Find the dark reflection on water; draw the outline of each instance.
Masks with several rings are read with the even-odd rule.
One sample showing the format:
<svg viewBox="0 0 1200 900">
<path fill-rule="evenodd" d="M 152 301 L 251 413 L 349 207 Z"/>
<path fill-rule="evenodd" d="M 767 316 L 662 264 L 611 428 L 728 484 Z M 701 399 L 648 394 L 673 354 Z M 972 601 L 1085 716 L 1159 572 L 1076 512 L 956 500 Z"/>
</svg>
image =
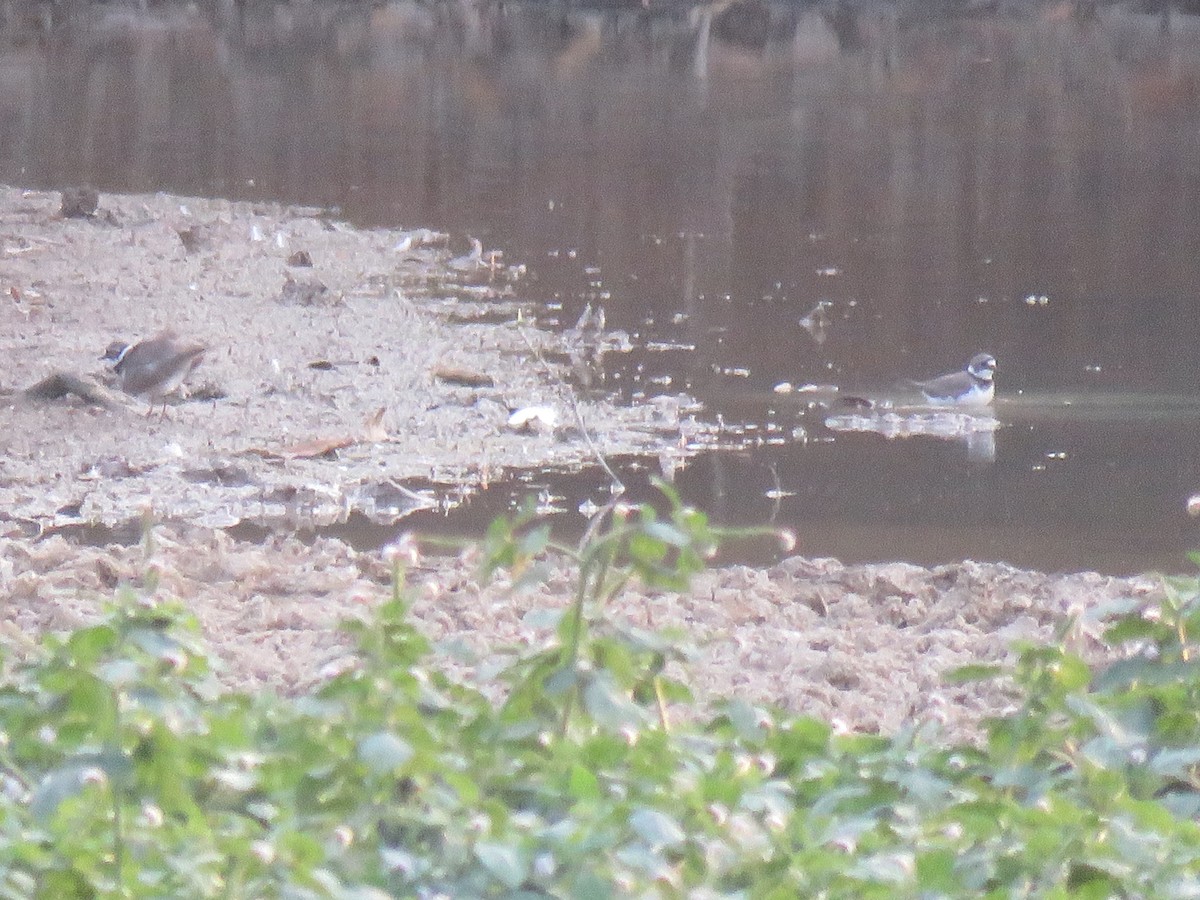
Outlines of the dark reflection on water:
<svg viewBox="0 0 1200 900">
<path fill-rule="evenodd" d="M 1200 18 L 1066 3 L 1019 12 L 956 18 L 934 4 L 804 5 L 752 2 L 659 12 L 517 4 L 214 4 L 153 10 L 8 4 L 0 44 L 0 179 L 44 186 L 90 181 L 105 190 L 166 190 L 332 205 L 360 224 L 417 224 L 470 231 L 533 269 L 526 290 L 572 321 L 587 301 L 604 303 L 609 324 L 682 349 L 640 349 L 612 361 L 606 385 L 634 399 L 643 391 L 689 389 L 729 422 L 773 423 L 788 440 L 750 453 L 711 456 L 680 476 L 687 495 L 729 521 L 775 520 L 798 527 L 806 549 L 851 558 L 1000 558 L 1052 568 L 1184 568 L 1182 552 L 1200 538 L 1181 511 L 1200 481 L 1195 447 L 1200 418 L 1186 407 L 1149 421 L 1121 415 L 1020 420 L 997 433 L 994 463 L 980 463 L 955 443 L 851 434 L 805 444 L 792 440 L 797 404 L 769 393 L 775 383 L 834 383 L 859 391 L 958 367 L 979 348 L 998 355 L 1001 394 L 1134 395 L 1195 395 L 1200 349 L 1200 39 Z M 822 300 L 822 328 L 799 323 Z M 768 500 L 775 479 L 794 496 Z"/>
</svg>

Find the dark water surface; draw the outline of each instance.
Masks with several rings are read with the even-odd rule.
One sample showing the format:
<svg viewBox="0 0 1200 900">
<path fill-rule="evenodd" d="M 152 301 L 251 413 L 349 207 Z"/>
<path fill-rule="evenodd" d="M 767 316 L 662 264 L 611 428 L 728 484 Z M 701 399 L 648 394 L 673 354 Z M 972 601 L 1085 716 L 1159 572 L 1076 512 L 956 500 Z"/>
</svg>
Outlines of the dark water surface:
<svg viewBox="0 0 1200 900">
<path fill-rule="evenodd" d="M 609 326 L 629 330 L 638 349 L 610 360 L 604 386 L 636 401 L 644 392 L 689 390 L 729 427 L 727 451 L 710 453 L 677 475 L 683 494 L 726 523 L 788 525 L 806 552 L 859 559 L 998 559 L 1050 569 L 1183 570 L 1200 533 L 1183 508 L 1200 483 L 1200 17 L 1039 3 L 971 17 L 916 0 L 905 4 L 736 3 L 686 9 L 591 9 L 525 3 L 227 4 L 135 9 L 8 4 L 0 37 L 0 179 L 43 187 L 89 182 L 106 191 L 159 190 L 330 205 L 361 224 L 420 225 L 466 231 L 531 268 L 525 292 L 569 324 L 588 301 L 605 305 Z M 999 430 L 983 449 L 959 440 L 827 432 L 801 393 L 774 393 L 780 383 L 870 391 L 960 366 L 979 348 L 999 357 Z M 452 528 L 478 527 L 533 484 L 570 511 L 606 493 L 603 477 L 543 475 L 497 487 L 459 512 Z"/>
</svg>

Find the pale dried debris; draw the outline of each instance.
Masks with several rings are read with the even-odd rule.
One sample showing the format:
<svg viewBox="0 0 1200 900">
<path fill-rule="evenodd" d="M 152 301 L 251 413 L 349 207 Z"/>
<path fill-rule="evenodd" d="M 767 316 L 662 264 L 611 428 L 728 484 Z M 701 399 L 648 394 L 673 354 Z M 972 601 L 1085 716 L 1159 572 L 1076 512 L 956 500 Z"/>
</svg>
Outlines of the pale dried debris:
<svg viewBox="0 0 1200 900">
<path fill-rule="evenodd" d="M 185 403 L 168 422 L 143 423 L 122 410 L 104 411 L 74 400 L 0 402 L 0 451 L 5 457 L 0 509 L 52 527 L 61 508 L 77 509 L 79 520 L 115 524 L 150 502 L 158 515 L 215 523 L 233 518 L 286 522 L 298 505 L 307 525 L 328 524 L 352 509 L 366 509 L 378 480 L 428 479 L 468 488 L 517 466 L 579 467 L 595 463 L 595 448 L 573 434 L 529 436 L 505 428 L 509 399 L 553 396 L 566 369 L 533 358 L 565 353 L 565 339 L 524 318 L 505 284 L 467 302 L 446 278 L 449 251 L 424 233 L 357 229 L 317 218 L 313 211 L 262 204 L 170 197 L 105 195 L 100 199 L 111 220 L 64 220 L 57 216 L 59 194 L 0 188 L 0 223 L 29 244 L 53 240 L 57 252 L 6 258 L 5 283 L 25 299 L 32 284 L 44 300 L 36 309 L 25 300 L 0 305 L 0 352 L 6 360 L 0 394 L 17 392 L 55 371 L 94 377 L 104 369 L 96 356 L 115 338 L 132 341 L 167 328 L 210 347 L 202 372 L 216 387 L 207 400 Z M 600 397 L 579 404 L 592 441 L 604 454 L 657 454 L 665 444 L 695 450 L 709 429 L 694 418 L 664 416 L 661 402 L 622 406 Z M 317 438 L 366 435 L 367 440 L 337 449 L 337 458 L 255 458 L 254 448 L 312 447 Z M 239 486 L 187 480 L 186 472 L 205 463 L 242 468 L 249 479 Z M 434 377 L 442 368 L 489 374 L 494 386 L 462 387 Z M 304 292 L 277 302 L 289 278 L 296 285 L 320 282 L 313 298 L 337 298 L 338 304 L 306 303 Z M 297 275 L 289 265 L 289 246 L 304 246 L 317 265 Z M 123 459 L 129 476 L 97 479 L 98 460 Z M 180 242 L 178 228 L 202 227 L 205 243 L 189 253 Z M 272 499 L 291 491 L 300 498 L 291 508 Z M 364 418 L 383 407 L 383 417 L 363 428 Z M 695 401 L 683 396 L 674 405 L 687 412 Z M 408 250 L 393 251 L 409 237 Z"/>
<path fill-rule="evenodd" d="M 691 685 L 701 702 L 732 695 L 843 723 L 856 730 L 891 732 L 914 720 L 938 720 L 952 737 L 972 737 L 981 717 L 1001 711 L 1011 700 L 997 684 L 945 685 L 942 673 L 961 664 L 1009 660 L 1012 639 L 1050 640 L 1066 616 L 1122 597 L 1144 597 L 1158 587 L 1151 578 L 1113 578 L 1094 574 L 1046 575 L 997 564 L 966 562 L 928 569 L 906 564 L 844 566 L 834 560 L 794 557 L 764 570 L 738 566 L 702 572 L 688 593 L 627 590 L 612 603 L 611 615 L 639 626 L 677 630 L 698 649 L 694 660 L 671 669 Z M 27 638 L 94 622 L 121 581 L 136 585 L 150 566 L 159 580 L 158 597 L 178 599 L 194 612 L 230 686 L 300 692 L 346 666 L 347 641 L 337 625 L 389 597 L 392 563 L 384 552 L 360 553 L 335 540 L 276 537 L 260 545 L 235 541 L 222 531 L 155 529 L 151 558 L 141 546 L 80 547 L 55 536 L 41 541 L 0 539 L 0 571 L 11 573 L 3 599 L 7 621 Z M 573 592 L 572 572 L 564 566 L 550 567 L 546 581 L 514 594 L 498 582 L 480 588 L 470 560 L 424 554 L 410 572 L 413 623 L 431 638 L 463 645 L 478 657 L 473 667 L 445 659 L 446 666 L 466 677 L 488 678 L 507 648 L 536 645 L 548 636 L 524 621 L 530 610 L 566 607 Z M 481 685 L 498 697 L 494 682 Z"/>
</svg>

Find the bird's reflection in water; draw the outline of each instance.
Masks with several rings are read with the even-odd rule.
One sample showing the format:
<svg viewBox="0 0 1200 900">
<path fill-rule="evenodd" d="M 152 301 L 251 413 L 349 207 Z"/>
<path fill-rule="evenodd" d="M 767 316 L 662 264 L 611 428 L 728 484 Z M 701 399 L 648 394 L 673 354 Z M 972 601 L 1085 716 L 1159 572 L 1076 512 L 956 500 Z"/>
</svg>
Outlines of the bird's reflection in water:
<svg viewBox="0 0 1200 900">
<path fill-rule="evenodd" d="M 990 412 L 972 413 L 945 411 L 907 411 L 900 409 L 874 409 L 863 412 L 841 413 L 826 417 L 825 424 L 833 432 L 870 432 L 891 439 L 925 436 L 956 442 L 964 446 L 969 459 L 990 464 L 995 461 L 996 452 L 995 433 L 1002 425 Z"/>
<path fill-rule="evenodd" d="M 996 428 L 986 430 L 974 431 L 959 439 L 966 448 L 967 456 L 972 461 L 983 463 L 994 463 L 996 458 L 996 442 L 995 438 Z"/>
</svg>

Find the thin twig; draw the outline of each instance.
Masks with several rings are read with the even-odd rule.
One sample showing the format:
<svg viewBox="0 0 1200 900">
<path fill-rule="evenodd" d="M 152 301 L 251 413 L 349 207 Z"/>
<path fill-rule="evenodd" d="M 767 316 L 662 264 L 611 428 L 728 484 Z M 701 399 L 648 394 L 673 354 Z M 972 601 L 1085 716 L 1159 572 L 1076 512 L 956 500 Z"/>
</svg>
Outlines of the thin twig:
<svg viewBox="0 0 1200 900">
<path fill-rule="evenodd" d="M 590 517 L 588 524 L 577 545 L 577 553 L 581 553 L 591 543 L 606 517 L 614 510 L 620 498 L 620 493 L 612 495 L 610 500 Z"/>
<path fill-rule="evenodd" d="M 767 522 L 773 523 L 777 520 L 782 504 L 783 490 L 781 481 L 779 477 L 776 465 L 771 462 L 768 467 L 773 479 L 774 487 L 774 493 L 772 510 Z"/>
<path fill-rule="evenodd" d="M 516 324 L 519 333 L 536 360 L 540 363 L 544 371 L 561 389 L 570 405 L 578 426 L 589 448 L 601 466 L 611 479 L 613 492 L 618 496 L 625 491 L 625 487 L 593 440 L 587 428 L 573 391 L 557 372 L 555 372 L 543 358 L 540 352 L 530 339 L 519 320 Z"/>
</svg>

